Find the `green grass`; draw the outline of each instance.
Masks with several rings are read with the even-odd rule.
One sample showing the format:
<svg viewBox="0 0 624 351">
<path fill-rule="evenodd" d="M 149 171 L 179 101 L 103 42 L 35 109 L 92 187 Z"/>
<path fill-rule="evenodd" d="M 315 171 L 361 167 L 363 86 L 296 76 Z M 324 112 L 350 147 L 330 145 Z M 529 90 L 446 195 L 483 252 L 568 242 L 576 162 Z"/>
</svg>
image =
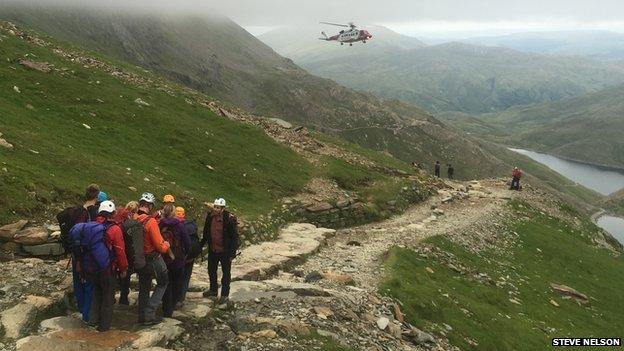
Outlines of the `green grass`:
<svg viewBox="0 0 624 351">
<path fill-rule="evenodd" d="M 320 335 L 317 330 L 312 330 L 309 336 L 303 336 L 299 338 L 312 342 L 316 344 L 320 344 L 320 346 L 314 348 L 314 350 L 329 351 L 354 351 L 355 349 L 348 347 L 343 346 L 332 338 L 330 337 Z"/>
<path fill-rule="evenodd" d="M 621 257 L 615 258 L 603 249 L 591 245 L 590 237 L 595 234 L 595 227 L 588 221 L 584 221 L 581 228 L 575 229 L 570 224 L 544 215 L 525 206 L 521 209 L 516 204 L 514 210 L 523 212 L 532 220 L 514 223 L 510 229 L 518 233 L 514 246 L 503 254 L 488 252 L 475 254 L 441 236 L 431 237 L 427 242 L 452 255 L 456 261 L 467 267 L 470 273 L 462 274 L 456 272 L 436 258 L 423 258 L 412 250 L 397 248 L 392 250 L 386 263 L 389 274 L 380 287 L 381 292 L 397 298 L 403 303 L 409 322 L 421 328 L 438 332 L 444 322 L 454 329 L 447 334 L 451 343 L 463 349 L 471 349 L 464 337 L 477 341 L 479 350 L 546 350 L 552 337 L 624 337 L 624 307 L 621 303 L 621 293 L 624 289 L 624 261 Z M 589 296 L 591 302 L 586 306 L 580 306 L 572 300 L 563 299 L 549 287 L 550 282 L 568 285 Z M 473 279 L 476 273 L 486 273 L 495 281 L 506 276 L 518 289 L 518 297 L 522 305 L 510 303 L 509 286 L 499 287 Z M 555 307 L 549 303 L 551 298 L 561 306 Z M 435 273 L 428 274 L 424 267 L 431 267 Z M 466 309 L 471 315 L 467 315 L 462 309 Z"/>
<path fill-rule="evenodd" d="M 356 166 L 346 162 L 346 161 L 329 156 L 323 156 L 321 161 L 325 169 L 324 176 L 334 180 L 340 187 L 349 190 L 356 190 L 367 187 L 375 180 L 381 179 L 385 179 L 388 177 L 378 172 L 368 169 L 363 166 Z"/>
<path fill-rule="evenodd" d="M 152 191 L 159 197 L 168 192 L 175 194 L 188 206 L 199 209 L 199 203 L 221 195 L 229 200 L 234 209 L 250 216 L 268 212 L 279 197 L 297 192 L 312 176 L 312 166 L 291 150 L 274 142 L 258 128 L 236 123 L 216 115 L 203 107 L 186 103 L 181 89 L 174 96 L 133 86 L 96 69 L 87 69 L 59 57 L 46 48 L 35 46 L 13 37 L 5 37 L 0 48 L 0 91 L 0 133 L 15 146 L 13 150 L 0 149 L 1 164 L 8 172 L 0 171 L 0 224 L 19 217 L 38 216 L 51 204 L 59 205 L 62 201 L 76 201 L 86 185 L 96 181 L 113 199 L 123 202 L 138 198 L 138 194 L 128 189 L 132 185 L 140 191 Z M 62 76 L 57 72 L 47 74 L 28 69 L 15 62 L 27 55 L 33 60 L 50 62 L 58 68 L 68 67 L 68 75 Z M 152 106 L 140 106 L 133 101 L 138 97 Z M 13 86 L 19 87 L 21 93 L 15 93 Z"/>
<path fill-rule="evenodd" d="M 392 169 L 401 170 L 407 172 L 411 172 L 412 170 L 411 166 L 406 162 L 400 160 L 390 155 L 375 151 L 350 142 L 348 141 L 324 134 L 318 133 L 314 133 L 315 138 L 316 138 L 322 142 L 332 144 L 340 148 L 361 156 L 373 161 L 378 165 Z"/>
</svg>

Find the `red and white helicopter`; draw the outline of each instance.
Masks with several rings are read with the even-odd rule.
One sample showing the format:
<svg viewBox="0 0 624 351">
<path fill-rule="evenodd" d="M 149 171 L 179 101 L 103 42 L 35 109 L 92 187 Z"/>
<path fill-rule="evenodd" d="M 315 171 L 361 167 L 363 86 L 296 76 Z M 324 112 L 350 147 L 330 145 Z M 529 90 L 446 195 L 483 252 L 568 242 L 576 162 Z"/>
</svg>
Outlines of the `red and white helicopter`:
<svg viewBox="0 0 624 351">
<path fill-rule="evenodd" d="M 348 25 L 342 24 L 333 23 L 325 22 L 319 22 L 325 24 L 348 28 L 348 30 L 341 30 L 338 34 L 328 37 L 325 32 L 321 32 L 324 38 L 319 38 L 320 40 L 331 41 L 338 41 L 342 45 L 348 43 L 351 47 L 354 42 L 360 41 L 366 44 L 366 40 L 371 39 L 372 35 L 368 31 L 356 29 L 356 27 L 353 23 L 349 22 Z"/>
</svg>

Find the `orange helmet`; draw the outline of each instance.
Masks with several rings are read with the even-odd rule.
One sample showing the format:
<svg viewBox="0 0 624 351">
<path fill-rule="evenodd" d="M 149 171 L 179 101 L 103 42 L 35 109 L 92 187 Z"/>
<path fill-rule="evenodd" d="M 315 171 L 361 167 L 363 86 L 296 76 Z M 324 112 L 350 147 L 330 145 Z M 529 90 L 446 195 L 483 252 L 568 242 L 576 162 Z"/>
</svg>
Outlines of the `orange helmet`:
<svg viewBox="0 0 624 351">
<path fill-rule="evenodd" d="M 183 207 L 179 207 L 179 206 L 175 208 L 175 213 L 176 217 L 180 218 L 184 218 L 185 216 L 185 209 Z"/>
<path fill-rule="evenodd" d="M 166 203 L 174 203 L 175 201 L 174 195 L 168 194 L 163 197 L 163 202 Z"/>
</svg>

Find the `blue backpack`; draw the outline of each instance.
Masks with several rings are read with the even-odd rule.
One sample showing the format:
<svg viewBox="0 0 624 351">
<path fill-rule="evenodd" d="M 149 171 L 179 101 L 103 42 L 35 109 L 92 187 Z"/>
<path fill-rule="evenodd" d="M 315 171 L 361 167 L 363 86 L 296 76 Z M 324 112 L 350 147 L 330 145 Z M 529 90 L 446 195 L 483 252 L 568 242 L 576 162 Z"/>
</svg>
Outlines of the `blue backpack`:
<svg viewBox="0 0 624 351">
<path fill-rule="evenodd" d="M 109 267 L 113 260 L 113 253 L 109 250 L 105 233 L 109 226 L 93 221 L 92 222 L 80 223 L 74 225 L 70 231 L 70 236 L 72 243 L 72 252 L 74 257 L 80 265 L 82 273 L 91 274 L 100 273 Z"/>
</svg>

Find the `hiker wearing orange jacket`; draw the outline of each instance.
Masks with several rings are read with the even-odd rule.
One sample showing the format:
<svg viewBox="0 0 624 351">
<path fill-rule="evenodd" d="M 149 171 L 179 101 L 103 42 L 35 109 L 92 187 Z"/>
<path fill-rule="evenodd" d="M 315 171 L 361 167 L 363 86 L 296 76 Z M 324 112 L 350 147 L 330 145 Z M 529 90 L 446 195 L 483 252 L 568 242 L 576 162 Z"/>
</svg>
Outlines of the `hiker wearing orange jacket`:
<svg viewBox="0 0 624 351">
<path fill-rule="evenodd" d="M 146 325 L 153 325 L 161 322 L 162 318 L 156 316 L 156 310 L 160 305 L 169 281 L 167 268 L 163 259 L 162 254 L 166 254 L 174 258 L 168 243 L 163 238 L 160 232 L 157 220 L 151 216 L 155 201 L 154 195 L 150 193 L 143 193 L 139 201 L 139 209 L 134 218 L 143 224 L 144 230 L 144 251 L 146 262 L 146 266 L 139 272 L 139 323 Z M 150 297 L 151 284 L 154 276 L 157 283 Z"/>
</svg>

